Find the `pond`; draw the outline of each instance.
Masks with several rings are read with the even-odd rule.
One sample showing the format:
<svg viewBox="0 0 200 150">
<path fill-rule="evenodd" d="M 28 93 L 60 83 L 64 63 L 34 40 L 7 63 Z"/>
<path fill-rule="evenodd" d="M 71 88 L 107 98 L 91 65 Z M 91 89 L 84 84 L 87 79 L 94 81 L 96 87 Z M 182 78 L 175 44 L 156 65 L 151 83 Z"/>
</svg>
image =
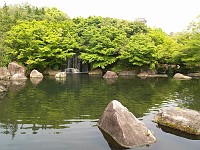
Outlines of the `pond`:
<svg viewBox="0 0 200 150">
<path fill-rule="evenodd" d="M 41 81 L 29 80 L 23 83 L 12 83 L 8 92 L 4 95 L 0 97 L 0 150 L 69 150 L 114 150 L 106 141 L 96 125 L 98 120 L 108 103 L 112 100 L 118 100 L 134 114 L 138 118 L 145 123 L 148 128 L 152 131 L 157 139 L 157 142 L 149 146 L 133 148 L 135 150 L 167 150 L 171 149 L 182 150 L 199 150 L 200 144 L 199 137 L 192 136 L 173 130 L 161 127 L 152 122 L 153 117 L 157 114 L 158 110 L 167 107 L 175 107 L 188 108 L 200 111 L 200 80 L 196 79 L 184 81 L 178 81 L 171 78 L 148 78 L 144 79 L 136 78 L 119 78 L 116 80 L 106 80 L 101 77 L 95 76 L 90 76 L 86 74 L 68 75 L 65 81 L 57 81 L 53 78 L 47 77 Z"/>
</svg>

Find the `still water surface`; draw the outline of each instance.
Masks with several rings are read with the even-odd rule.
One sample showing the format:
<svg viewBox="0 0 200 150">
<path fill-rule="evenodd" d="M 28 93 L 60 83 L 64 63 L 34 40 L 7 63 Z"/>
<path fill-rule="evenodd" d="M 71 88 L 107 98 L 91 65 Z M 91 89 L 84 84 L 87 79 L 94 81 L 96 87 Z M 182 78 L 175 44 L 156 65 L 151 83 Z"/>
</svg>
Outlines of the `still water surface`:
<svg viewBox="0 0 200 150">
<path fill-rule="evenodd" d="M 101 77 L 97 77 L 89 76 L 85 74 L 80 75 L 69 75 L 65 81 L 57 81 L 53 78 L 46 78 L 41 81 L 29 80 L 23 83 L 13 83 L 10 87 L 9 92 L 5 95 L 0 97 L 0 150 L 88 150 L 114 150 L 106 141 L 96 125 L 99 117 L 109 102 L 114 99 L 118 100 L 125 106 L 138 118 L 145 123 L 148 128 L 153 131 L 157 139 L 156 143 L 151 145 L 137 148 L 133 148 L 133 150 L 194 150 L 199 150 L 200 144 L 200 137 L 195 137 L 159 126 L 151 121 L 159 109 L 170 107 L 179 107 L 188 108 L 200 111 L 200 80 L 176 81 L 170 78 L 151 78 L 147 79 L 131 78 L 119 78 L 116 80 L 106 80 Z"/>
</svg>

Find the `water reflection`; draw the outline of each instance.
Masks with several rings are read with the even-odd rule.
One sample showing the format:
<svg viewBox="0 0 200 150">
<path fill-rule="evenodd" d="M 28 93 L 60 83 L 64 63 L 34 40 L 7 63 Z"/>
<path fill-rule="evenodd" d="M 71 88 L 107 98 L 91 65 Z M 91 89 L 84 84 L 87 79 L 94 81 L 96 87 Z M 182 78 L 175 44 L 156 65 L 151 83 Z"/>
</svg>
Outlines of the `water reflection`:
<svg viewBox="0 0 200 150">
<path fill-rule="evenodd" d="M 44 134 L 47 136 L 54 134 L 64 135 L 69 132 L 70 136 L 72 129 L 74 133 L 81 132 L 79 128 L 86 122 L 89 132 L 91 131 L 98 132 L 97 127 L 95 127 L 96 121 L 100 116 L 109 102 L 114 99 L 118 100 L 133 113 L 136 117 L 141 118 L 146 123 L 151 125 L 149 129 L 154 128 L 155 124 L 151 124 L 151 119 L 147 121 L 144 116 L 154 115 L 160 109 L 166 107 L 182 107 L 200 110 L 200 92 L 199 94 L 200 85 L 199 80 L 178 81 L 166 78 L 149 78 L 143 79 L 137 78 L 130 78 L 124 79 L 119 77 L 114 83 L 108 84 L 102 77 L 85 75 L 84 73 L 80 75 L 68 75 L 65 81 L 56 81 L 55 78 L 45 78 L 36 86 L 32 81 L 28 80 L 24 82 L 15 84 L 11 83 L 9 90 L 6 95 L 2 96 L 7 100 L 0 101 L 0 137 L 5 137 L 2 135 L 10 135 L 13 139 L 15 136 L 26 135 L 37 135 Z M 97 135 L 98 142 L 94 144 L 97 145 L 93 148 L 97 150 L 99 139 L 101 134 Z M 106 146 L 101 149 L 108 149 Z M 75 142 L 78 137 L 74 137 Z M 161 133 L 155 128 L 157 132 Z M 153 150 L 158 150 L 159 148 L 155 149 Z M 91 135 L 93 138 L 94 134 Z"/>
<path fill-rule="evenodd" d="M 37 85 L 44 79 L 42 78 L 30 78 L 30 80 L 32 83 L 32 84 L 36 86 Z"/>
<path fill-rule="evenodd" d="M 169 133 L 175 135 L 179 137 L 182 137 L 187 139 L 196 140 L 200 140 L 200 136 L 194 135 L 189 134 L 179 130 L 174 129 L 160 125 L 156 126 L 161 129 L 163 131 L 167 133 Z"/>
</svg>

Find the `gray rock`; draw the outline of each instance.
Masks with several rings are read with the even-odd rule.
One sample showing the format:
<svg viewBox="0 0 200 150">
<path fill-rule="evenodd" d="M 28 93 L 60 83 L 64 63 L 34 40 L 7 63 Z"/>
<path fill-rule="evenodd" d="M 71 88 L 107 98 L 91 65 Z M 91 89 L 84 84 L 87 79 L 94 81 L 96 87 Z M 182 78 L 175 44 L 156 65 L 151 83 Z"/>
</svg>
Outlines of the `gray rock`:
<svg viewBox="0 0 200 150">
<path fill-rule="evenodd" d="M 180 73 L 176 73 L 173 77 L 174 79 L 181 80 L 187 80 L 192 79 L 192 77 L 186 76 Z"/>
<path fill-rule="evenodd" d="M 43 78 L 43 74 L 38 71 L 35 69 L 33 70 L 32 70 L 30 74 L 30 78 Z"/>
<path fill-rule="evenodd" d="M 50 76 L 54 76 L 61 71 L 50 70 L 46 70 L 48 71 L 45 71 L 45 75 L 46 74 Z"/>
<path fill-rule="evenodd" d="M 6 67 L 0 67 L 0 80 L 9 80 L 11 76 L 10 73 Z"/>
<path fill-rule="evenodd" d="M 65 72 L 68 73 L 80 73 L 80 71 L 78 69 L 74 68 L 69 68 L 65 69 Z"/>
<path fill-rule="evenodd" d="M 101 69 L 95 69 L 93 70 L 92 70 L 87 74 L 92 75 L 102 75 L 103 74 Z"/>
<path fill-rule="evenodd" d="M 104 78 L 117 78 L 118 76 L 115 72 L 109 71 L 107 71 L 103 77 Z"/>
<path fill-rule="evenodd" d="M 133 70 L 131 71 L 122 71 L 117 74 L 120 76 L 135 76 L 137 73 L 138 72 Z"/>
<path fill-rule="evenodd" d="M 9 79 L 13 81 L 14 80 L 26 80 L 28 78 L 23 74 L 19 73 L 15 73 L 17 74 L 11 75 L 13 76 Z"/>
<path fill-rule="evenodd" d="M 15 74 L 23 74 L 21 75 L 25 76 L 25 67 L 24 67 L 20 65 L 16 62 L 12 62 L 8 64 L 8 71 L 10 72 L 11 76 Z"/>
<path fill-rule="evenodd" d="M 2 85 L 0 85 L 0 94 L 2 92 L 6 92 L 7 91 L 6 87 L 5 87 Z"/>
<path fill-rule="evenodd" d="M 154 121 L 161 125 L 166 126 L 171 128 L 180 130 L 190 134 L 199 135 L 200 135 L 200 112 L 193 110 L 187 109 L 175 108 L 171 108 L 173 109 L 161 110 L 160 110 L 158 114 L 155 116 Z"/>
<path fill-rule="evenodd" d="M 66 78 L 66 72 L 60 72 L 56 74 L 55 77 L 56 78 Z"/>
<path fill-rule="evenodd" d="M 198 72 L 194 73 L 189 73 L 188 76 L 193 77 L 200 77 L 200 73 Z"/>
<path fill-rule="evenodd" d="M 166 74 L 156 74 L 152 75 L 148 75 L 149 79 L 150 77 L 155 78 L 167 78 L 169 76 Z"/>
<path fill-rule="evenodd" d="M 150 130 L 148 130 L 146 126 L 140 121 L 130 112 L 129 112 L 127 108 L 122 105 L 119 101 L 115 100 L 114 100 L 110 102 L 101 116 L 97 124 L 100 129 L 106 133 L 119 145 L 124 148 L 131 148 L 135 146 L 139 146 L 148 145 L 155 142 L 157 140 L 156 139 L 153 135 Z"/>
</svg>

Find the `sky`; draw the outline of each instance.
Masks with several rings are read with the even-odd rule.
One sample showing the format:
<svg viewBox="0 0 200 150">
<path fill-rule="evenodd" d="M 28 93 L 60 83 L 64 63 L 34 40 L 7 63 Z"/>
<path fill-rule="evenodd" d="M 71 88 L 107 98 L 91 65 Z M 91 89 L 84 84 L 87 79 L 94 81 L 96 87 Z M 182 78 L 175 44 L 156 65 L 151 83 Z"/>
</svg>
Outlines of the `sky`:
<svg viewBox="0 0 200 150">
<path fill-rule="evenodd" d="M 200 13 L 200 0 L 0 0 L 0 6 L 4 6 L 3 5 L 5 1 L 7 5 L 12 4 L 19 4 L 28 2 L 29 4 L 40 7 L 55 7 L 69 15 L 71 18 L 78 17 L 83 16 L 81 17 L 96 16 L 109 17 L 128 20 L 133 21 L 137 18 L 145 18 L 147 21 L 147 25 L 151 27 L 155 27 L 162 28 L 164 32 L 168 33 L 173 32 L 180 32 L 186 29 L 190 22 L 194 20 Z"/>
</svg>

